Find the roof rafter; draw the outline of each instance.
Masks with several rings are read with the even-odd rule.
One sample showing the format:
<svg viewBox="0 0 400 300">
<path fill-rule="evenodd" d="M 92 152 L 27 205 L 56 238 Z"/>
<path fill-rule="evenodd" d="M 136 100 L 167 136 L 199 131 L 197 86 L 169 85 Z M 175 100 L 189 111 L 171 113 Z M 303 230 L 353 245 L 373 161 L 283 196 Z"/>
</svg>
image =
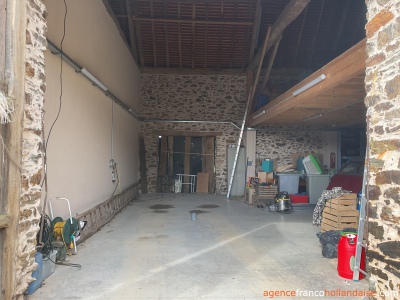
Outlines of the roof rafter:
<svg viewBox="0 0 400 300">
<path fill-rule="evenodd" d="M 267 51 L 274 45 L 276 41 L 282 34 L 286 27 L 288 26 L 298 17 L 308 4 L 311 0 L 291 0 L 287 6 L 284 9 L 272 27 L 271 36 L 268 43 L 267 47 Z M 260 49 L 248 65 L 247 70 L 251 70 L 255 68 L 258 64 L 262 64 L 261 58 L 262 50 Z"/>
</svg>

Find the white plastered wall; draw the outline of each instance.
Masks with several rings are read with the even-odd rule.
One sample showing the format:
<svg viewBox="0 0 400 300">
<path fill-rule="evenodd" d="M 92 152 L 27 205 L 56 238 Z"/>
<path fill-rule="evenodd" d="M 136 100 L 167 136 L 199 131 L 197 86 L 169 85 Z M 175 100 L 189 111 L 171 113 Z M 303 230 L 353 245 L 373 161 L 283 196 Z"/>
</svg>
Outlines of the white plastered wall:
<svg viewBox="0 0 400 300">
<path fill-rule="evenodd" d="M 48 190 L 48 199 L 59 196 L 70 199 L 73 215 L 87 210 L 109 198 L 116 187 L 111 180 L 111 170 L 109 166 L 111 154 L 112 100 L 80 74 L 75 72 L 68 64 L 64 63 L 62 75 L 63 84 L 61 113 L 51 133 L 47 150 Z M 101 0 L 86 0 L 84 1 L 67 1 L 68 13 L 66 19 L 66 32 L 63 44 L 63 51 L 80 66 L 87 69 L 123 102 L 138 112 L 140 101 L 140 73 L 126 45 L 122 39 L 113 20 Z M 139 122 L 118 105 L 114 103 L 114 156 L 120 177 L 120 186 L 122 190 L 133 184 L 138 182 L 139 156 L 138 146 Z M 53 122 L 56 118 L 60 103 L 60 58 L 47 51 L 45 55 L 46 73 L 45 114 L 44 119 L 46 140 Z M 62 0 L 47 0 L 46 4 L 48 15 L 48 38 L 59 47 L 62 38 L 65 7 Z M 60 207 L 55 207 L 55 214 L 67 217 L 65 203 Z"/>
<path fill-rule="evenodd" d="M 323 136 L 323 165 L 326 165 L 329 170 L 331 167 L 330 161 L 331 163 L 331 154 L 335 154 L 335 158 L 333 159 L 335 164 L 334 168 L 338 167 L 337 161 L 338 155 L 338 135 L 337 131 L 324 131 Z"/>
</svg>

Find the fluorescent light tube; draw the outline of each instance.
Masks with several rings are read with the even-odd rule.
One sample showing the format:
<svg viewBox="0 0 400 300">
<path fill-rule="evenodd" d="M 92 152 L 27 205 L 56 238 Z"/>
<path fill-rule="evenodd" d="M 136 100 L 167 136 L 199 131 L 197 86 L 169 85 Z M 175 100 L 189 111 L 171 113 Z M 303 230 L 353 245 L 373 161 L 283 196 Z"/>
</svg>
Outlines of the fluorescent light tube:
<svg viewBox="0 0 400 300">
<path fill-rule="evenodd" d="M 317 114 L 304 119 L 303 118 L 303 122 L 304 122 L 314 119 L 324 116 L 323 115 L 322 113 L 319 114 Z"/>
<path fill-rule="evenodd" d="M 108 91 L 108 88 L 103 84 L 87 70 L 88 69 L 82 68 L 81 71 L 82 73 L 96 85 L 100 88 L 105 92 Z"/>
<path fill-rule="evenodd" d="M 293 96 L 296 96 L 301 93 L 315 85 L 322 81 L 326 78 L 326 75 L 322 74 L 316 78 L 305 85 L 297 90 L 293 92 Z"/>
<path fill-rule="evenodd" d="M 262 111 L 253 117 L 253 119 L 255 119 L 264 114 L 265 114 L 266 111 L 264 110 Z"/>
</svg>

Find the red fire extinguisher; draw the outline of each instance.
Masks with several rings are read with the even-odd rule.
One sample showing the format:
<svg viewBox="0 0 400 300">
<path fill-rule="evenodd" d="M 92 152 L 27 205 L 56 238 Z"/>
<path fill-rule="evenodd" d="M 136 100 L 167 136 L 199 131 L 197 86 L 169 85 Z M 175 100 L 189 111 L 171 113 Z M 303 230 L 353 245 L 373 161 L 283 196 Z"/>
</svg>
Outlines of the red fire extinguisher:
<svg viewBox="0 0 400 300">
<path fill-rule="evenodd" d="M 336 155 L 335 153 L 331 153 L 330 156 L 330 168 L 335 168 L 336 166 Z"/>
</svg>

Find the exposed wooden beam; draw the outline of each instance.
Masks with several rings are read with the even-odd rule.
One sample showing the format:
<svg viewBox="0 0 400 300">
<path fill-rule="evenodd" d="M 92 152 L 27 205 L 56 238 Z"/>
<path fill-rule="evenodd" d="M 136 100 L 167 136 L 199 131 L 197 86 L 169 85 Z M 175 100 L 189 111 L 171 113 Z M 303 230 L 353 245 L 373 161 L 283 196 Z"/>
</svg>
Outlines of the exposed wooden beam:
<svg viewBox="0 0 400 300">
<path fill-rule="evenodd" d="M 296 66 L 299 49 L 303 34 L 305 22 L 307 18 L 308 6 L 307 6 L 304 11 L 304 14 L 300 31 L 297 39 L 296 48 L 295 54 L 294 54 L 291 66 L 294 67 Z"/>
<path fill-rule="evenodd" d="M 179 49 L 179 67 L 182 68 L 182 45 L 181 28 L 181 23 L 178 23 L 178 31 Z M 181 8 L 180 1 L 178 4 L 178 18 L 180 18 Z"/>
<path fill-rule="evenodd" d="M 222 136 L 224 132 L 217 132 L 213 131 L 208 132 L 204 131 L 196 131 L 176 130 L 152 130 L 152 134 L 154 135 L 163 136 L 188 136 L 203 137 Z"/>
<path fill-rule="evenodd" d="M 220 25 L 219 30 L 219 34 L 218 47 L 217 64 L 217 69 L 220 69 L 221 51 L 222 32 L 222 28 Z M 224 6 L 222 2 L 220 4 L 221 16 L 221 20 L 223 16 Z"/>
<path fill-rule="evenodd" d="M 154 23 L 155 22 L 151 21 L 152 39 L 153 49 L 153 54 L 154 66 L 157 67 L 157 54 L 156 43 L 155 38 L 156 40 L 155 32 Z M 154 16 L 154 7 L 153 0 L 150 0 L 150 5 L 152 20 Z"/>
<path fill-rule="evenodd" d="M 269 42 L 267 46 L 267 51 L 274 45 L 276 41 L 282 34 L 286 27 L 290 25 L 292 21 L 293 21 L 298 17 L 308 4 L 311 0 L 291 0 L 287 6 L 284 9 L 275 22 L 272 27 L 271 38 L 270 36 Z M 249 64 L 246 70 L 252 70 L 261 63 L 262 49 L 260 49 Z"/>
<path fill-rule="evenodd" d="M 232 68 L 233 60 L 233 53 L 235 45 L 234 41 L 236 34 L 236 25 L 233 25 L 233 34 L 231 36 L 230 49 L 230 53 L 229 58 L 230 68 Z M 235 4 L 234 9 L 234 18 L 238 17 L 237 16 L 237 7 Z"/>
<path fill-rule="evenodd" d="M 143 67 L 145 66 L 144 61 L 143 50 L 141 34 L 141 29 L 140 22 L 138 21 L 135 22 L 138 44 L 139 52 L 140 66 Z M 133 0 L 133 16 L 135 16 L 138 10 L 136 0 Z"/>
<path fill-rule="evenodd" d="M 166 66 L 168 67 L 170 66 L 169 55 L 169 43 L 168 30 L 168 26 L 166 22 L 164 25 L 165 43 L 165 50 Z M 166 0 L 164 0 L 163 5 L 163 10 L 165 19 L 167 16 L 167 7 Z"/>
<path fill-rule="evenodd" d="M 252 87 L 250 98 L 250 100 L 247 108 L 249 113 L 250 110 L 253 106 L 253 102 L 256 89 L 259 78 L 260 72 L 261 72 L 262 62 L 265 56 L 266 52 L 267 45 L 270 37 L 271 31 L 271 26 L 268 26 L 267 34 L 266 34 L 263 45 L 261 55 L 261 62 L 258 66 Z"/>
<path fill-rule="evenodd" d="M 263 81 L 258 91 L 260 94 L 264 90 L 267 84 L 267 82 L 270 76 L 272 68 L 276 55 L 282 36 L 276 41 L 269 60 L 268 65 L 265 71 Z"/>
<path fill-rule="evenodd" d="M 316 32 L 314 33 L 313 40 L 311 47 L 311 53 L 308 66 L 309 68 L 311 70 L 313 58 L 315 50 L 315 47 L 317 39 L 319 33 L 320 25 L 321 20 L 324 6 L 325 2 L 325 0 L 321 0 L 321 4 L 320 9 L 318 20 L 316 28 Z"/>
<path fill-rule="evenodd" d="M 179 68 L 178 68 L 161 68 L 145 67 L 140 69 L 143 74 L 159 74 L 182 75 L 225 75 L 240 76 L 244 76 L 245 74 L 242 69 L 212 69 L 208 68 L 204 69 Z"/>
<path fill-rule="evenodd" d="M 196 33 L 195 28 L 196 23 L 193 22 L 192 25 L 192 66 L 193 70 L 195 66 L 195 37 Z M 195 3 L 192 3 L 192 19 L 194 22 L 196 15 L 196 8 Z"/>
<path fill-rule="evenodd" d="M 352 78 L 356 77 L 364 72 L 366 67 L 366 38 L 338 57 L 283 94 L 252 114 L 250 120 L 250 126 L 255 126 L 273 118 L 287 111 L 295 106 L 299 106 L 300 105 L 309 99 L 327 91 L 343 83 Z M 293 94 L 297 89 L 301 88 L 322 74 L 326 75 L 326 79 L 295 96 Z M 254 119 L 252 118 L 264 110 L 266 112 Z"/>
<path fill-rule="evenodd" d="M 207 64 L 208 46 L 208 24 L 206 24 L 205 34 L 204 49 L 204 64 L 203 68 L 205 69 L 207 68 Z M 210 4 L 206 3 L 206 18 L 208 21 L 209 11 L 209 5 Z"/>
<path fill-rule="evenodd" d="M 253 22 L 247 21 L 224 20 L 201 20 L 191 19 L 169 18 L 163 18 L 145 17 L 141 17 L 133 16 L 133 19 L 136 21 L 157 22 L 176 23 L 204 24 L 213 25 L 229 25 L 248 26 L 253 25 Z M 220 4 L 223 6 L 223 3 Z"/>
<path fill-rule="evenodd" d="M 137 50 L 136 38 L 135 34 L 135 30 L 133 20 L 132 18 L 128 18 L 128 26 L 130 42 L 131 47 L 130 48 L 132 52 L 134 58 L 137 64 L 139 64 Z M 133 13 L 132 0 L 126 0 L 126 8 L 127 12 L 129 15 L 133 15 Z"/>
<path fill-rule="evenodd" d="M 121 28 L 118 20 L 112 9 L 109 4 L 108 0 L 102 0 L 103 3 L 107 11 L 113 20 L 116 26 L 120 36 L 125 44 L 129 50 L 133 59 L 134 59 L 137 65 L 138 65 L 138 61 L 135 60 L 135 56 L 133 52 L 131 47 L 128 42 L 124 32 Z M 125 1 L 127 0 L 122 0 Z"/>
<path fill-rule="evenodd" d="M 332 51 L 333 53 L 337 53 L 338 48 L 340 40 L 342 36 L 346 21 L 352 1 L 353 0 L 349 0 L 344 2 L 344 7 L 342 8 L 341 6 L 342 12 L 340 19 L 341 20 L 333 20 L 334 22 L 334 29 L 336 26 L 336 33 L 333 42 L 332 47 Z"/>
<path fill-rule="evenodd" d="M 255 10 L 255 15 L 253 25 L 252 37 L 251 42 L 250 51 L 250 55 L 249 60 L 252 61 L 256 47 L 258 36 L 262 11 L 261 0 L 257 0 Z"/>
</svg>

